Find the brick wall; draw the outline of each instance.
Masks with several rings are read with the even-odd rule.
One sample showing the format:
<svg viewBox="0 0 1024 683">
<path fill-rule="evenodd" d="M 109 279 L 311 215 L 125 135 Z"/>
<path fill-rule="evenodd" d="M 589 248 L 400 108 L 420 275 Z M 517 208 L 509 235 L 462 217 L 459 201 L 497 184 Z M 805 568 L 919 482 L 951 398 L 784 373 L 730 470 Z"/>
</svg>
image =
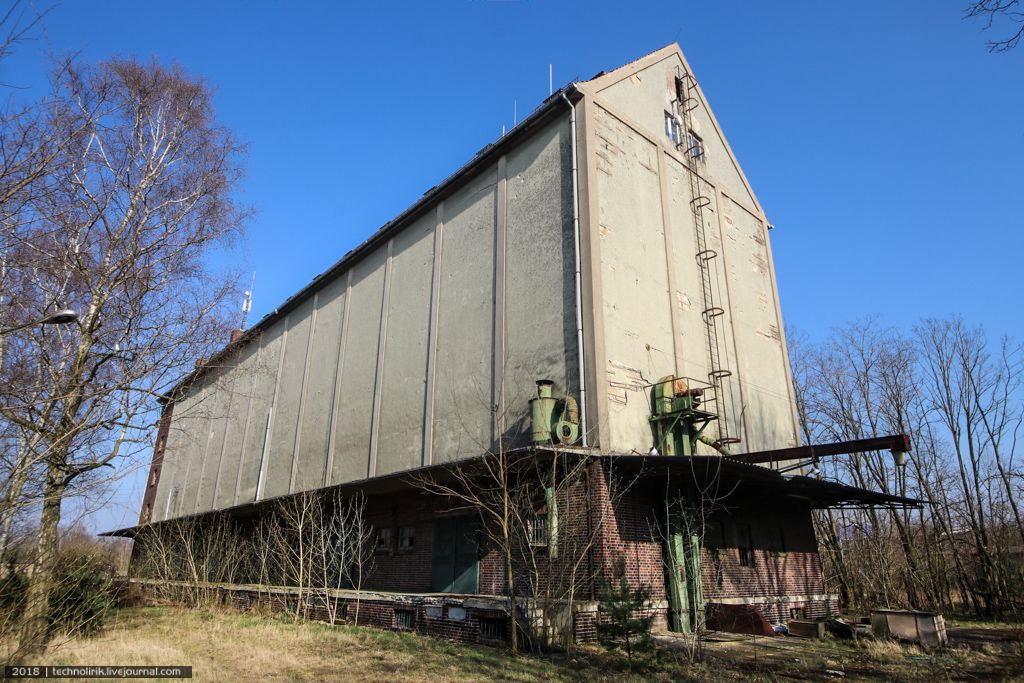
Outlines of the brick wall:
<svg viewBox="0 0 1024 683">
<path fill-rule="evenodd" d="M 335 616 L 335 625 L 355 624 L 358 615 L 358 624 L 387 630 L 406 631 L 428 636 L 461 642 L 490 644 L 506 642 L 507 638 L 507 617 L 500 600 L 489 601 L 455 597 L 400 595 L 364 594 L 357 596 L 354 591 L 334 591 L 335 595 L 305 597 L 305 618 L 330 623 L 331 612 L 325 602 L 329 599 Z M 260 609 L 276 612 L 295 613 L 299 598 L 297 591 L 281 588 L 259 590 L 250 586 L 217 585 L 209 587 L 207 592 L 212 603 L 225 605 L 241 611 Z M 168 584 L 132 579 L 132 587 L 145 595 L 158 593 L 162 599 L 176 599 Z M 182 584 L 178 600 L 185 603 L 192 592 Z M 398 617 L 401 611 L 409 615 L 408 627 L 401 623 Z"/>
<path fill-rule="evenodd" d="M 798 609 L 806 619 L 839 612 L 837 600 L 827 596 L 821 564 L 812 525 L 810 508 L 803 502 L 791 500 L 754 501 L 738 499 L 711 517 L 705 535 L 705 544 L 702 550 L 702 574 L 704 594 L 707 602 L 743 600 L 760 608 L 770 622 L 780 622 L 791 618 L 791 610 Z M 813 597 L 808 600 L 796 599 L 804 596 Z"/>
<path fill-rule="evenodd" d="M 596 600 L 601 579 L 612 579 L 615 560 L 622 556 L 630 585 L 648 587 L 657 606 L 651 610 L 661 628 L 666 622 L 666 589 L 662 542 L 658 530 L 658 515 L 664 495 L 664 482 L 652 478 L 647 481 L 618 481 L 605 462 L 592 462 L 585 476 L 559 495 L 559 554 L 553 559 L 546 549 L 519 545 L 514 550 L 518 596 L 544 593 L 564 597 L 571 576 L 577 578 L 575 600 Z M 789 618 L 791 608 L 802 608 L 806 617 L 820 616 L 838 606 L 824 595 L 825 589 L 808 507 L 798 501 L 738 499 L 734 496 L 722 501 L 706 525 L 702 555 L 702 580 L 706 602 L 756 603 L 773 622 Z M 373 554 L 373 569 L 364 577 L 363 590 L 418 594 L 431 593 L 432 547 L 435 519 L 450 513 L 450 505 L 434 496 L 414 490 L 368 498 L 365 518 L 376 528 L 391 528 L 391 546 Z M 506 595 L 504 557 L 486 529 L 481 529 L 479 553 L 479 594 L 501 596 Z M 378 613 L 371 604 L 367 617 L 387 629 L 393 618 L 393 606 Z M 576 629 L 587 637 L 595 627 L 597 616 L 576 615 Z M 398 548 L 399 528 L 414 528 L 414 542 L 412 548 Z M 441 629 L 445 617 L 428 619 L 438 622 L 430 628 Z M 779 599 L 817 595 L 812 599 Z M 426 624 L 417 612 L 414 621 Z M 471 628 L 461 623 L 451 629 Z"/>
<path fill-rule="evenodd" d="M 616 559 L 620 557 L 624 559 L 627 578 L 631 586 L 647 586 L 653 599 L 663 599 L 666 594 L 662 543 L 658 537 L 655 498 L 651 493 L 619 481 L 602 467 L 594 466 L 591 472 L 591 488 L 593 497 L 594 523 L 601 532 L 595 548 L 595 560 L 602 578 L 612 581 Z"/>
<path fill-rule="evenodd" d="M 707 520 L 702 551 L 702 584 L 706 602 L 722 601 L 755 603 L 773 623 L 791 618 L 790 609 L 800 609 L 805 617 L 812 618 L 838 612 L 838 602 L 826 596 L 821 564 L 814 535 L 809 506 L 798 501 L 727 498 L 717 503 L 717 509 Z M 602 532 L 595 554 L 606 578 L 611 578 L 615 558 L 621 555 L 625 561 L 627 576 L 631 586 L 647 585 L 655 601 L 666 597 L 663 548 L 658 529 L 658 514 L 663 490 L 634 482 L 617 486 L 604 468 L 595 468 L 592 477 L 595 518 L 601 520 Z M 657 612 L 657 623 L 664 623 L 666 613 L 662 610 Z M 806 596 L 813 598 L 794 600 Z"/>
</svg>

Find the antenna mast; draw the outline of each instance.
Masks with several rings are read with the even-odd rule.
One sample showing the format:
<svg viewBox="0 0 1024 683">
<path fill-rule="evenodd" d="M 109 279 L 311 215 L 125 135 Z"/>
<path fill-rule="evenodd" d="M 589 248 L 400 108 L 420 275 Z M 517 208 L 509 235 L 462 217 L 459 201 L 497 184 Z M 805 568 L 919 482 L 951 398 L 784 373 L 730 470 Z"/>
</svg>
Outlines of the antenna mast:
<svg viewBox="0 0 1024 683">
<path fill-rule="evenodd" d="M 240 329 L 244 331 L 246 327 L 247 316 L 251 309 L 252 299 L 256 274 L 254 270 L 250 287 L 247 291 L 244 292 L 244 298 L 242 306 L 242 316 Z"/>
</svg>

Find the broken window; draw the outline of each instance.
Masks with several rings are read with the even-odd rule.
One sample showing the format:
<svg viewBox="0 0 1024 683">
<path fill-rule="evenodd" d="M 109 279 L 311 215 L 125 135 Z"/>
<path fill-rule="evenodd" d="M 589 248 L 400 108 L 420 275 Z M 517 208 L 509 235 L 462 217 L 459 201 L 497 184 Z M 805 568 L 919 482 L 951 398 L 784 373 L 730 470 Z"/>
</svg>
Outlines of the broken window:
<svg viewBox="0 0 1024 683">
<path fill-rule="evenodd" d="M 754 556 L 751 525 L 747 524 L 738 527 L 737 529 L 739 536 L 738 540 L 739 556 L 740 565 L 744 567 L 754 567 Z"/>
<path fill-rule="evenodd" d="M 696 133 L 692 130 L 687 131 L 687 150 L 691 158 L 699 160 L 703 160 L 705 152 L 705 148 L 703 144 L 703 139 Z"/>
<path fill-rule="evenodd" d="M 674 145 L 679 145 L 681 140 L 681 128 L 678 117 L 667 111 L 665 113 L 665 135 L 672 141 Z"/>
<path fill-rule="evenodd" d="M 375 550 L 382 551 L 390 550 L 392 541 L 391 528 L 381 528 L 376 530 L 376 535 Z"/>
<path fill-rule="evenodd" d="M 399 527 L 398 544 L 398 549 L 409 549 L 413 548 L 415 540 L 415 527 L 410 526 Z"/>
</svg>

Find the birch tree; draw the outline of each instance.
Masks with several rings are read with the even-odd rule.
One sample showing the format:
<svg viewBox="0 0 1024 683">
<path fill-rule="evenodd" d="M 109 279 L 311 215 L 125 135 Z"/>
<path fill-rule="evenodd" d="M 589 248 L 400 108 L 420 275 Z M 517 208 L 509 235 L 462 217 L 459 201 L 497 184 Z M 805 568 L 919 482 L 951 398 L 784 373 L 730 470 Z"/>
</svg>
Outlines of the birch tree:
<svg viewBox="0 0 1024 683">
<path fill-rule="evenodd" d="M 210 256 L 238 235 L 245 215 L 232 196 L 240 177 L 239 156 L 243 150 L 228 131 L 215 121 L 210 86 L 177 68 L 128 59 L 83 68 L 66 61 L 55 73 L 53 95 L 39 105 L 39 118 L 27 137 L 53 157 L 6 220 L 4 291 L 7 298 L 0 312 L 0 324 L 6 326 L 33 319 L 40 314 L 69 307 L 79 311 L 78 324 L 53 330 L 38 326 L 4 338 L 0 370 L 0 419 L 6 432 L 17 434 L 17 457 L 26 485 L 38 494 L 39 530 L 21 640 L 26 651 L 40 650 L 47 641 L 47 612 L 62 505 L 69 496 L 95 483 L 148 445 L 156 419 L 155 400 L 196 363 L 226 341 L 225 304 L 233 287 L 209 269 Z M 8 496 L 23 498 L 25 492 L 8 486 Z"/>
</svg>

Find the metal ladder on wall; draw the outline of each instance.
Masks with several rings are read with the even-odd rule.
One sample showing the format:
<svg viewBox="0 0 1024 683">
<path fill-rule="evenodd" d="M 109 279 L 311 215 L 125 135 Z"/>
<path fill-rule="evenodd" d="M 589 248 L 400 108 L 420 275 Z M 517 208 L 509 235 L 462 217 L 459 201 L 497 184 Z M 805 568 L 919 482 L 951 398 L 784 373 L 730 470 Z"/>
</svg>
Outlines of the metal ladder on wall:
<svg viewBox="0 0 1024 683">
<path fill-rule="evenodd" d="M 732 375 L 732 371 L 722 366 L 718 327 L 718 319 L 725 314 L 725 309 L 715 303 L 714 275 L 711 270 L 719 254 L 708 246 L 705 222 L 705 210 L 712 204 L 711 198 L 704 193 L 697 166 L 704 161 L 704 150 L 698 138 L 694 137 L 691 112 L 697 108 L 700 102 L 696 94 L 696 80 L 691 73 L 676 69 L 676 114 L 681 124 L 676 147 L 683 152 L 689 167 L 690 206 L 695 228 L 697 250 L 695 257 L 700 275 L 703 306 L 701 313 L 705 328 L 705 336 L 708 358 L 708 379 L 714 390 L 714 397 L 704 397 L 704 404 L 718 414 L 718 445 L 739 444 L 740 439 L 730 435 L 725 403 L 725 387 L 724 380 Z"/>
</svg>

